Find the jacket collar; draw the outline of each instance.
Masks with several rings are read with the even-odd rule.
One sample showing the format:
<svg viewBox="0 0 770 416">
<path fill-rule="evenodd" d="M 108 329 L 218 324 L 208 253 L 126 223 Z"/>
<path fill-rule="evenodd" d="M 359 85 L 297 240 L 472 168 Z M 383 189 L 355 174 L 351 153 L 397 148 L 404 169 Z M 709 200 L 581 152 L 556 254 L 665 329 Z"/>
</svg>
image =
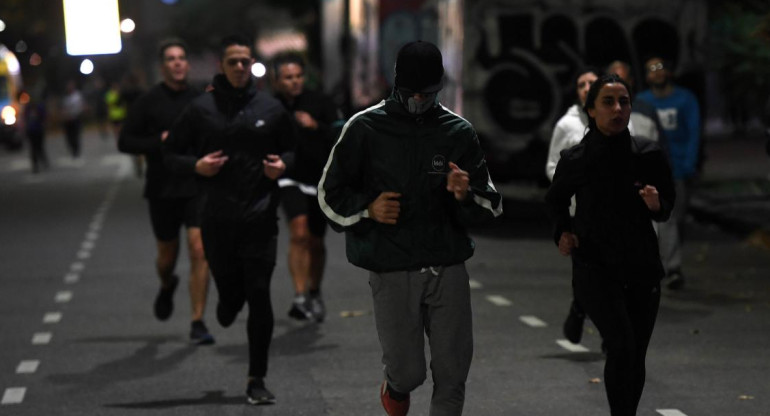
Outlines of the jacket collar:
<svg viewBox="0 0 770 416">
<path fill-rule="evenodd" d="M 256 84 L 254 83 L 252 78 L 250 78 L 248 84 L 243 88 L 234 88 L 226 78 L 224 74 L 218 74 L 213 78 L 212 85 L 214 88 L 213 92 L 216 96 L 227 99 L 236 100 L 248 100 L 257 94 Z"/>
</svg>

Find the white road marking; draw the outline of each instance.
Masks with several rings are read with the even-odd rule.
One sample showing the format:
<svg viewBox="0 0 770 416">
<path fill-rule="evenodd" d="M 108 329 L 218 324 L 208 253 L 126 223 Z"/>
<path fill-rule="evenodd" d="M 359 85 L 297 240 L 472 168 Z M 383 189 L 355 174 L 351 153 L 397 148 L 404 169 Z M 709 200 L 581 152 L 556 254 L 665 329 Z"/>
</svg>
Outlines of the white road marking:
<svg viewBox="0 0 770 416">
<path fill-rule="evenodd" d="M 67 273 L 64 278 L 64 282 L 68 284 L 70 284 L 77 283 L 80 279 L 80 275 L 77 273 Z"/>
<path fill-rule="evenodd" d="M 52 338 L 52 334 L 49 332 L 39 332 L 41 333 L 36 333 L 33 335 L 32 342 L 33 345 L 42 345 L 50 343 L 50 342 Z"/>
<path fill-rule="evenodd" d="M 519 319 L 528 326 L 537 328 L 542 327 L 547 327 L 546 323 L 535 316 L 521 316 Z"/>
<path fill-rule="evenodd" d="M 486 297 L 486 299 L 497 306 L 511 306 L 512 302 L 504 297 L 499 295 L 490 295 Z"/>
<path fill-rule="evenodd" d="M 90 251 L 83 250 L 79 250 L 77 254 L 77 258 L 82 260 L 90 258 L 91 254 Z"/>
<path fill-rule="evenodd" d="M 664 416 L 687 416 L 686 414 L 676 409 L 656 409 L 656 411 L 660 414 Z"/>
<path fill-rule="evenodd" d="M 19 363 L 16 369 L 16 374 L 28 374 L 36 372 L 40 364 L 40 360 L 24 360 Z"/>
<path fill-rule="evenodd" d="M 0 404 L 4 405 L 13 404 L 18 404 L 23 402 L 26 391 L 26 387 L 12 387 L 10 388 L 6 388 L 3 395 L 2 400 Z"/>
<path fill-rule="evenodd" d="M 469 280 L 469 285 L 471 289 L 481 289 L 483 286 L 479 281 L 472 279 Z"/>
<path fill-rule="evenodd" d="M 99 236 L 99 233 L 90 231 L 86 233 L 85 237 L 87 241 L 94 241 L 98 240 Z"/>
<path fill-rule="evenodd" d="M 14 159 L 10 160 L 7 166 L 7 171 L 14 171 L 31 170 L 31 162 L 26 158 L 24 159 Z"/>
<path fill-rule="evenodd" d="M 44 315 L 43 319 L 43 323 L 47 324 L 51 324 L 60 322 L 62 318 L 62 313 L 60 312 L 49 312 Z"/>
<path fill-rule="evenodd" d="M 80 271 L 84 270 L 85 266 L 85 264 L 81 262 L 75 262 L 71 264 L 70 269 L 70 270 L 75 271 Z"/>
<path fill-rule="evenodd" d="M 72 299 L 73 295 L 74 294 L 70 291 L 58 291 L 55 297 L 55 302 L 60 303 L 64 303 L 68 302 Z"/>
<path fill-rule="evenodd" d="M 590 350 L 580 344 L 574 344 L 569 341 L 565 339 L 560 339 L 555 342 L 563 348 L 571 352 L 589 352 Z"/>
<path fill-rule="evenodd" d="M 89 224 L 89 229 L 94 232 L 95 232 L 99 231 L 102 227 L 101 223 L 95 222 L 93 222 Z"/>
<path fill-rule="evenodd" d="M 81 247 L 82 250 L 92 250 L 95 246 L 95 244 L 91 241 L 87 240 L 82 242 Z"/>
</svg>

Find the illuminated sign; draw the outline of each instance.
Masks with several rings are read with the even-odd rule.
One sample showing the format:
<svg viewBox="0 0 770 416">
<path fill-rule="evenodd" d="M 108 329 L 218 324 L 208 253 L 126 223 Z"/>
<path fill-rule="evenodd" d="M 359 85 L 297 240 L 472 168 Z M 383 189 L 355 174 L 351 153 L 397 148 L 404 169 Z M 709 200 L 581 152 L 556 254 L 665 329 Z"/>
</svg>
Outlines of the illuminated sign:
<svg viewBox="0 0 770 416">
<path fill-rule="evenodd" d="M 66 47 L 68 55 L 87 55 L 112 54 L 120 52 L 122 48 L 118 4 L 118 0 L 63 0 L 65 24 Z"/>
</svg>

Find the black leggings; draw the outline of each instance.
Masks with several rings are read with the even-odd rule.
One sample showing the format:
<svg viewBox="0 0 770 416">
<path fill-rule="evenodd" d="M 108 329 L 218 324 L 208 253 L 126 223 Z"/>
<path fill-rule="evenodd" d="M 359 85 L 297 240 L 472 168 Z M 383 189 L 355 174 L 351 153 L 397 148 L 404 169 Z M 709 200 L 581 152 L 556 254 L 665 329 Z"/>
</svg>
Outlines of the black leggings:
<svg viewBox="0 0 770 416">
<path fill-rule="evenodd" d="M 573 288 L 576 299 L 599 331 L 603 339 L 607 354 L 604 371 L 605 385 L 612 416 L 635 416 L 646 378 L 645 363 L 646 353 L 655 323 L 660 301 L 660 288 L 658 279 L 628 279 L 632 283 L 623 283 L 629 276 L 625 269 L 602 269 L 573 263 Z"/>
<path fill-rule="evenodd" d="M 270 283 L 276 259 L 276 235 L 264 235 L 264 229 L 243 224 L 203 221 L 202 228 L 202 238 L 205 252 L 219 296 L 219 301 L 229 310 L 239 311 L 245 303 L 249 309 L 247 324 L 247 333 L 249 348 L 249 377 L 264 378 L 267 372 L 268 354 L 273 332 L 274 320 L 270 296 Z"/>
</svg>

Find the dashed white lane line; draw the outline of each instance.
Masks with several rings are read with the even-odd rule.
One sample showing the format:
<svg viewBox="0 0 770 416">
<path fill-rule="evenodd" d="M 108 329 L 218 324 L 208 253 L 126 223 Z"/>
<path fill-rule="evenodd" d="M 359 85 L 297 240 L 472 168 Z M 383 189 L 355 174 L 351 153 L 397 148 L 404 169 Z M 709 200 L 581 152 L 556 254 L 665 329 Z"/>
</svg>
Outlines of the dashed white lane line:
<svg viewBox="0 0 770 416">
<path fill-rule="evenodd" d="M 60 291 L 56 293 L 55 300 L 58 303 L 65 303 L 69 302 L 72 298 L 74 294 L 70 291 Z"/>
<path fill-rule="evenodd" d="M 660 414 L 664 416 L 687 416 L 687 415 L 679 410 L 675 409 L 656 409 L 656 411 Z"/>
<path fill-rule="evenodd" d="M 98 240 L 99 237 L 99 233 L 90 231 L 85 234 L 85 235 L 86 240 L 92 242 Z"/>
<path fill-rule="evenodd" d="M 483 286 L 479 281 L 472 279 L 469 280 L 469 285 L 471 289 L 481 289 Z"/>
<path fill-rule="evenodd" d="M 77 254 L 77 258 L 82 260 L 90 258 L 91 254 L 90 251 L 83 250 L 79 250 Z"/>
<path fill-rule="evenodd" d="M 71 272 L 66 274 L 64 278 L 64 282 L 68 284 L 72 284 L 77 283 L 80 279 L 80 275 L 77 273 Z"/>
<path fill-rule="evenodd" d="M 36 372 L 40 364 L 40 360 L 24 360 L 19 363 L 16 369 L 16 374 L 28 374 Z"/>
<path fill-rule="evenodd" d="M 18 404 L 23 402 L 26 391 L 26 387 L 12 387 L 10 388 L 6 388 L 3 395 L 2 400 L 0 404 L 4 405 L 13 404 Z"/>
<path fill-rule="evenodd" d="M 85 264 L 81 262 L 73 262 L 70 266 L 70 270 L 74 272 L 79 272 L 84 270 L 85 266 Z"/>
<path fill-rule="evenodd" d="M 512 302 L 504 297 L 499 295 L 490 295 L 486 297 L 486 299 L 497 306 L 511 306 Z"/>
<path fill-rule="evenodd" d="M 590 350 L 582 345 L 580 344 L 574 344 L 569 341 L 565 339 L 560 339 L 556 341 L 556 343 L 563 348 L 571 352 L 589 352 Z"/>
<path fill-rule="evenodd" d="M 529 315 L 525 316 L 521 316 L 519 319 L 528 326 L 536 328 L 547 327 L 547 323 L 534 316 Z"/>
<path fill-rule="evenodd" d="M 34 334 L 31 342 L 32 342 L 33 345 L 42 345 L 49 344 L 52 338 L 52 334 L 49 332 L 40 332 Z"/>
<path fill-rule="evenodd" d="M 43 319 L 43 323 L 46 324 L 51 324 L 60 322 L 62 318 L 62 313 L 58 312 L 49 312 L 44 315 Z"/>
</svg>

